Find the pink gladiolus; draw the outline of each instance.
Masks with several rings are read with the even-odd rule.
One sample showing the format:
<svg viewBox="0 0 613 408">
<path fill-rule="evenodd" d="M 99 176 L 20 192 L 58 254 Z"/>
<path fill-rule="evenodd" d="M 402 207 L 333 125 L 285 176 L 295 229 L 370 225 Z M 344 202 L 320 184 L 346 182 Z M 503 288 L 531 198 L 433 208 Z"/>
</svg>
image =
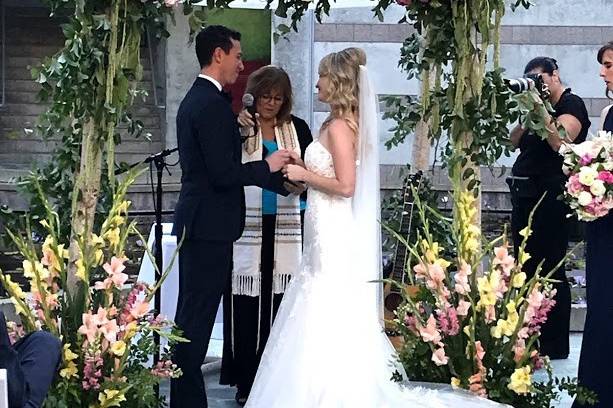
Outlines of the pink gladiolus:
<svg viewBox="0 0 613 408">
<path fill-rule="evenodd" d="M 482 383 L 483 379 L 481 372 L 479 372 L 472 375 L 469 379 L 469 390 L 476 395 L 486 398 L 487 396 L 487 392 L 485 388 Z"/>
<path fill-rule="evenodd" d="M 440 265 L 436 264 L 432 264 L 428 266 L 428 273 L 427 286 L 432 289 L 436 289 L 442 285 L 445 278 L 445 273 L 443 269 Z"/>
<path fill-rule="evenodd" d="M 84 313 L 82 316 L 82 320 L 83 324 L 78 328 L 78 333 L 82 334 L 86 336 L 89 343 L 93 343 L 95 340 L 98 328 L 98 326 L 95 321 L 93 315 L 90 313 Z"/>
<path fill-rule="evenodd" d="M 496 320 L 496 318 L 495 307 L 492 305 L 487 305 L 485 309 L 485 319 L 487 323 L 489 323 L 495 320 Z"/>
<path fill-rule="evenodd" d="M 507 245 L 494 248 L 495 258 L 494 256 L 493 263 L 495 266 L 499 266 L 502 270 L 504 276 L 506 277 L 510 276 L 511 271 L 515 264 L 515 260 L 513 256 L 509 255 Z"/>
<path fill-rule="evenodd" d="M 131 313 L 134 305 L 138 298 L 139 294 L 147 289 L 147 285 L 141 282 L 137 282 L 132 289 L 128 295 L 122 311 L 120 317 L 120 324 L 128 323 L 134 320 L 134 318 Z"/>
<path fill-rule="evenodd" d="M 441 340 L 441 336 L 440 332 L 436 329 L 436 320 L 432 314 L 428 319 L 426 327 L 420 327 L 419 332 L 425 342 L 431 342 L 434 344 L 438 344 Z"/>
<path fill-rule="evenodd" d="M 482 346 L 480 341 L 476 341 L 475 344 L 476 358 L 477 358 L 479 363 L 481 363 L 485 355 L 485 351 Z"/>
<path fill-rule="evenodd" d="M 527 327 L 522 327 L 518 332 L 517 337 L 518 339 L 522 339 L 524 340 L 528 338 L 529 336 L 529 328 Z"/>
<path fill-rule="evenodd" d="M 112 257 L 110 265 L 108 262 L 103 265 L 103 268 L 107 273 L 112 282 L 119 290 L 128 279 L 128 275 L 122 272 L 126 269 L 124 263 L 126 259 L 122 258 Z M 105 286 L 109 286 L 106 280 L 105 281 Z"/>
<path fill-rule="evenodd" d="M 103 365 L 103 361 L 98 351 L 93 356 L 88 353 L 85 357 L 85 364 L 83 370 L 83 376 L 82 387 L 84 390 L 88 390 L 92 389 L 97 390 L 100 388 L 100 380 L 102 376 L 101 368 Z"/>
<path fill-rule="evenodd" d="M 548 314 L 556 303 L 553 297 L 555 296 L 556 290 L 552 290 L 546 295 L 540 291 L 536 286 L 528 297 L 528 307 L 524 316 L 524 321 L 528 326 L 528 332 L 530 335 L 538 332 L 541 328 L 542 324 L 546 322 Z"/>
<path fill-rule="evenodd" d="M 513 349 L 514 353 L 514 361 L 517 362 L 521 361 L 525 352 L 525 341 L 522 339 L 518 339 Z"/>
<path fill-rule="evenodd" d="M 457 307 L 457 314 L 460 316 L 466 316 L 471 306 L 471 303 L 467 301 L 463 300 L 460 300 Z"/>
<path fill-rule="evenodd" d="M 452 336 L 456 335 L 459 331 L 460 327 L 457 315 L 457 311 L 451 306 L 449 304 L 444 311 L 438 310 L 437 311 L 438 322 L 440 326 L 443 333 L 447 335 Z"/>
<path fill-rule="evenodd" d="M 426 278 L 427 276 L 427 270 L 426 266 L 422 263 L 418 263 L 420 264 L 415 265 L 413 269 L 415 273 L 416 278 Z"/>
<path fill-rule="evenodd" d="M 163 361 L 159 361 L 156 366 L 151 369 L 152 375 L 162 378 L 170 378 L 174 376 L 177 365 L 170 360 Z"/>
<path fill-rule="evenodd" d="M 477 367 L 479 371 L 471 376 L 469 379 L 469 390 L 475 394 L 483 397 L 487 397 L 487 393 L 485 388 L 483 384 L 484 378 L 486 371 L 485 367 L 482 361 L 485 355 L 485 351 L 482 346 L 480 341 L 475 341 L 475 360 Z"/>
<path fill-rule="evenodd" d="M 543 359 L 539 354 L 537 350 L 533 350 L 530 357 L 535 370 L 538 370 L 544 367 L 544 363 L 545 364 Z"/>
<path fill-rule="evenodd" d="M 140 318 L 146 314 L 149 310 L 149 303 L 145 301 L 139 301 L 134 304 L 134 306 L 130 312 L 131 315 L 136 319 Z"/>
<path fill-rule="evenodd" d="M 115 319 L 113 319 L 104 324 L 100 329 L 101 333 L 108 342 L 112 343 L 116 341 L 119 328 Z"/>
<path fill-rule="evenodd" d="M 468 280 L 468 278 L 472 273 L 471 267 L 464 261 L 462 260 L 460 268 L 454 276 L 455 286 L 455 291 L 460 294 L 464 295 L 470 292 L 470 286 Z"/>
<path fill-rule="evenodd" d="M 443 347 L 439 347 L 432 355 L 432 356 L 431 360 L 438 366 L 442 366 L 447 364 L 450 358 L 445 355 L 445 351 Z"/>
<path fill-rule="evenodd" d="M 396 3 L 401 6 L 410 6 L 412 4 L 412 0 L 396 0 Z"/>
<path fill-rule="evenodd" d="M 404 323 L 407 328 L 417 335 L 419 335 L 419 331 L 417 329 L 417 321 L 415 317 L 412 315 L 408 314 L 405 316 Z"/>
</svg>

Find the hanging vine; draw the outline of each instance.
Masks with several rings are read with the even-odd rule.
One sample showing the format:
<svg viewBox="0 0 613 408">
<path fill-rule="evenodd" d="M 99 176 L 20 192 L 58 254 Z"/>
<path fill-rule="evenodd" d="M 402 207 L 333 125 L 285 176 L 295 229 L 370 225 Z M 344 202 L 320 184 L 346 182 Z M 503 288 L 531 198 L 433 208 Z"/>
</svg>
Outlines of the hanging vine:
<svg viewBox="0 0 613 408">
<path fill-rule="evenodd" d="M 81 255 L 77 245 L 77 237 L 89 237 L 93 227 L 99 224 L 101 215 L 109 205 L 115 186 L 115 145 L 121 142 L 118 126 L 125 123 L 129 135 L 139 137 L 143 135 L 143 123 L 135 119 L 130 110 L 134 101 L 147 95 L 137 86 L 143 77 L 140 52 L 145 33 L 149 32 L 152 37 L 161 38 L 169 35 L 165 25 L 168 17 L 172 18 L 180 3 L 185 14 L 189 16 L 191 35 L 202 27 L 205 15 L 201 8 L 194 8 L 195 1 L 172 1 L 108 0 L 102 1 L 80 0 L 44 0 L 52 15 L 69 16 L 62 28 L 65 39 L 63 48 L 33 71 L 34 79 L 41 85 L 40 100 L 49 104 L 48 110 L 42 115 L 38 129 L 45 139 L 61 135 L 62 141 L 49 164 L 31 174 L 21 183 L 24 190 L 32 192 L 33 210 L 39 203 L 34 184 L 40 185 L 45 196 L 52 201 L 61 218 L 61 235 L 71 237 L 69 276 L 74 277 L 75 263 Z M 211 2 L 213 6 L 227 6 L 228 1 L 220 0 Z"/>
</svg>

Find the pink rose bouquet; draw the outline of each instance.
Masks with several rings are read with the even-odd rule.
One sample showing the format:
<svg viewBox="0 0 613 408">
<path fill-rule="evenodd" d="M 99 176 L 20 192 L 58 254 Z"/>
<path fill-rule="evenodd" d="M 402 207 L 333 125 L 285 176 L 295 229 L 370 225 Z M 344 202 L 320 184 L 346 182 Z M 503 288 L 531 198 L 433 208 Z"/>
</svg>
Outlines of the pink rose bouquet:
<svg viewBox="0 0 613 408">
<path fill-rule="evenodd" d="M 578 144 L 563 144 L 559 152 L 564 157 L 563 172 L 569 177 L 565 186 L 564 199 L 575 212 L 580 220 L 587 221 L 593 221 L 608 214 L 609 210 L 613 207 L 613 138 L 611 132 L 600 132 L 591 140 Z"/>
</svg>

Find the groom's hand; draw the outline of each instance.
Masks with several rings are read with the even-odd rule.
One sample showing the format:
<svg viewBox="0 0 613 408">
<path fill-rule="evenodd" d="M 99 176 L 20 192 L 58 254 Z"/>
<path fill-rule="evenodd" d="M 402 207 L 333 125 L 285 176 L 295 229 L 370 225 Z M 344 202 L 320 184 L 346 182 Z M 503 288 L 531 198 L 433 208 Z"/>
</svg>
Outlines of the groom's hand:
<svg viewBox="0 0 613 408">
<path fill-rule="evenodd" d="M 287 150 L 279 150 L 268 156 L 265 160 L 267 161 L 271 174 L 281 170 L 286 164 L 290 162 L 291 159 L 290 154 Z"/>
<path fill-rule="evenodd" d="M 289 152 L 291 161 L 290 162 L 291 164 L 295 164 L 306 168 L 306 166 L 304 162 L 301 158 L 299 154 L 294 151 L 291 151 Z"/>
</svg>

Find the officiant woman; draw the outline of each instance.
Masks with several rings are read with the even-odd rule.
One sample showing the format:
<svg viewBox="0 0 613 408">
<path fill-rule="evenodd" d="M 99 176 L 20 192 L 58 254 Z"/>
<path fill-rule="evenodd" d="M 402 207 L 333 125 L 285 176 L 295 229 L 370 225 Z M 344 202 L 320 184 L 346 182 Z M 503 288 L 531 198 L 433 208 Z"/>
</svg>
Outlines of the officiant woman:
<svg viewBox="0 0 613 408">
<path fill-rule="evenodd" d="M 237 386 L 236 400 L 241 406 L 246 402 L 278 307 L 292 276 L 299 267 L 302 250 L 302 223 L 306 202 L 305 187 L 299 183 L 291 185 L 279 171 L 273 175 L 276 179 L 274 191 L 260 189 L 256 187 L 245 187 L 246 209 L 246 223 L 243 235 L 234 245 L 234 259 L 231 292 L 224 295 L 224 344 L 220 384 Z M 283 69 L 273 66 L 265 66 L 252 73 L 247 80 L 246 92 L 254 96 L 255 118 L 245 110 L 239 114 L 238 119 L 243 138 L 242 161 L 246 162 L 261 159 L 279 149 L 293 151 L 303 157 L 307 146 L 313 141 L 310 129 L 304 120 L 292 115 L 292 89 L 289 77 Z"/>
</svg>

